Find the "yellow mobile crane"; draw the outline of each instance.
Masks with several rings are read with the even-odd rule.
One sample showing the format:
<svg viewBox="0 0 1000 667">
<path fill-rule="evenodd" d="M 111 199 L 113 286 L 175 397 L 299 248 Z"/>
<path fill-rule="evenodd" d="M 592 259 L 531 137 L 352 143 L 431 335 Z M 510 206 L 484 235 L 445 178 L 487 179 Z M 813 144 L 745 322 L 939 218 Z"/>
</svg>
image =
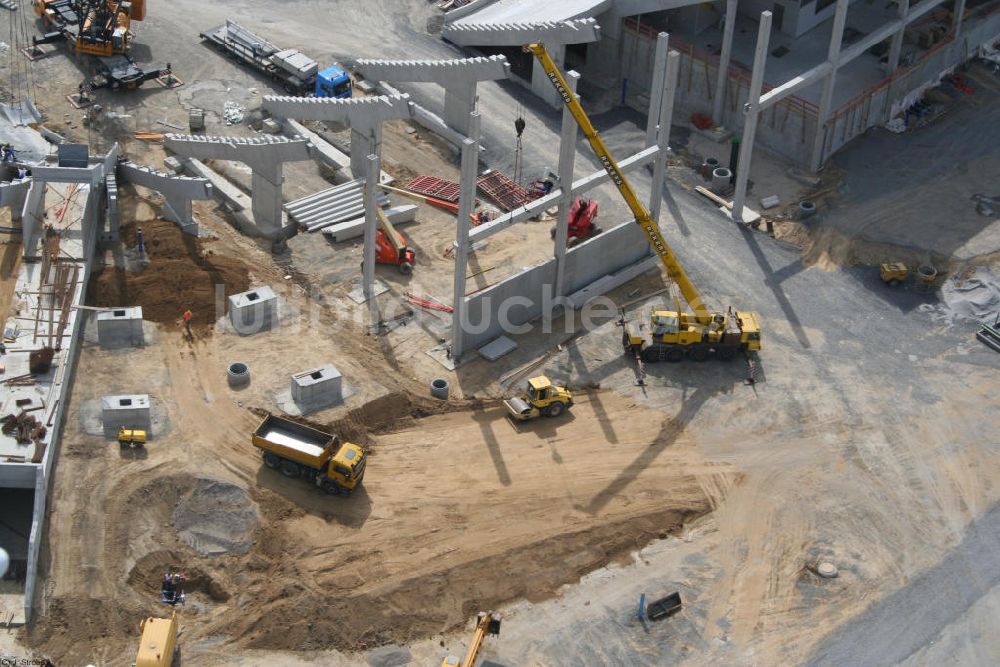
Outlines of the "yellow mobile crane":
<svg viewBox="0 0 1000 667">
<path fill-rule="evenodd" d="M 646 207 L 642 204 L 580 104 L 571 92 L 564 77 L 542 43 L 534 43 L 524 47 L 537 58 L 547 76 L 578 124 L 645 234 L 650 245 L 660 258 L 671 279 L 675 281 L 694 314 L 682 312 L 678 303 L 675 311 L 652 310 L 648 325 L 631 326 L 622 320 L 625 353 L 634 353 L 646 362 L 679 361 L 686 357 L 703 362 L 712 354 L 722 359 L 731 359 L 740 351 L 756 351 L 761 347 L 759 318 L 756 313 L 743 311 L 712 312 L 706 308 L 697 289 L 664 239 Z"/>
<path fill-rule="evenodd" d="M 471 643 L 464 659 L 460 662 L 458 657 L 450 656 L 443 659 L 440 667 L 474 667 L 477 658 L 485 638 L 489 635 L 499 635 L 502 619 L 501 615 L 490 612 L 480 612 L 477 617 L 477 621 L 472 643 Z"/>
</svg>

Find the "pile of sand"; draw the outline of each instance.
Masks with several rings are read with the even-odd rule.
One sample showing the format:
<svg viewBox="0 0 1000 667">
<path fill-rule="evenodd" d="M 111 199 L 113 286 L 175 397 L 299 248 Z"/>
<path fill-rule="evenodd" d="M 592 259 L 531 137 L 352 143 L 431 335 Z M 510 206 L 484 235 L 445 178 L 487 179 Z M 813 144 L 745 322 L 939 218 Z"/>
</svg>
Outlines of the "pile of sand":
<svg viewBox="0 0 1000 667">
<path fill-rule="evenodd" d="M 184 234 L 173 223 L 161 220 L 149 220 L 122 226 L 122 241 L 128 248 L 136 245 L 136 225 L 142 226 L 148 264 L 139 274 L 107 266 L 93 272 L 88 289 L 88 304 L 98 306 L 142 306 L 144 319 L 165 324 L 177 323 L 186 309 L 192 310 L 194 325 L 204 327 L 212 325 L 223 313 L 216 313 L 217 286 L 222 286 L 225 294 L 243 292 L 250 288 L 248 266 L 240 259 L 220 256 L 204 248 L 200 239 Z"/>
</svg>

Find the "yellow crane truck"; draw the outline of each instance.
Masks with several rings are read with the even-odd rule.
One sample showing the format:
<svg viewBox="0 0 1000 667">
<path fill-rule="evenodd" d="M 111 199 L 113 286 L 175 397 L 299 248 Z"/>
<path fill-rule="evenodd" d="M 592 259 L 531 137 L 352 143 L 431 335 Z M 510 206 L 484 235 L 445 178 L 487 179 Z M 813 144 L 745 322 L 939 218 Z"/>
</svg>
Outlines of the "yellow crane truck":
<svg viewBox="0 0 1000 667">
<path fill-rule="evenodd" d="M 722 359 L 730 359 L 741 351 L 755 351 L 761 348 L 761 334 L 758 314 L 753 312 L 728 310 L 724 312 L 709 311 L 704 304 L 699 292 L 662 236 L 656 222 L 637 196 L 577 99 L 572 93 L 564 77 L 542 43 L 528 44 L 525 49 L 536 57 L 566 106 L 571 113 L 633 214 L 635 221 L 644 232 L 650 245 L 665 267 L 670 278 L 675 281 L 694 313 L 682 312 L 678 302 L 676 310 L 652 310 L 649 321 L 637 324 L 622 321 L 625 352 L 637 355 L 645 362 L 666 361 L 680 361 L 686 357 L 698 361 L 704 361 L 713 355 Z"/>
<path fill-rule="evenodd" d="M 365 473 L 367 454 L 364 448 L 349 442 L 341 442 L 339 437 L 281 417 L 270 415 L 264 419 L 253 433 L 252 444 L 261 451 L 264 464 L 290 478 L 304 478 L 331 495 L 348 495 L 361 484 Z"/>
</svg>

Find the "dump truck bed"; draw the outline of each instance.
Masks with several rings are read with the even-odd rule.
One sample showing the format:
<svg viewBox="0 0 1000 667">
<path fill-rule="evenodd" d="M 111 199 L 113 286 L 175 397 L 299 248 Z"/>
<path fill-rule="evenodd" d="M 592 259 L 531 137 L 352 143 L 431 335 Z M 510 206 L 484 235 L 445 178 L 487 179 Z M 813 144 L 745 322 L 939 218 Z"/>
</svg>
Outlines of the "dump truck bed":
<svg viewBox="0 0 1000 667">
<path fill-rule="evenodd" d="M 332 435 L 290 420 L 272 415 L 264 419 L 255 431 L 252 439 L 255 446 L 275 453 L 279 455 L 318 469 L 334 454 L 339 446 L 339 439 Z"/>
</svg>

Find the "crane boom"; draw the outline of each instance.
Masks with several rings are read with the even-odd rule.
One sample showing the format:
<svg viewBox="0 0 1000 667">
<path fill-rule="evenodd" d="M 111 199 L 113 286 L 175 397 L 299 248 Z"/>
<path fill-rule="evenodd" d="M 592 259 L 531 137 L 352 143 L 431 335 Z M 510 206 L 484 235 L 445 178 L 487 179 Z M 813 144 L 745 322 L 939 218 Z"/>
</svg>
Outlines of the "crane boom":
<svg viewBox="0 0 1000 667">
<path fill-rule="evenodd" d="M 538 60 L 552 84 L 581 129 L 634 216 L 636 223 L 642 228 L 650 245 L 659 257 L 669 275 L 677 284 L 681 292 L 694 311 L 697 321 L 706 325 L 712 321 L 712 315 L 705 306 L 699 292 L 686 273 L 676 256 L 663 238 L 657 225 L 624 176 L 620 168 L 575 96 L 571 92 L 563 75 L 541 42 L 525 46 Z"/>
</svg>

